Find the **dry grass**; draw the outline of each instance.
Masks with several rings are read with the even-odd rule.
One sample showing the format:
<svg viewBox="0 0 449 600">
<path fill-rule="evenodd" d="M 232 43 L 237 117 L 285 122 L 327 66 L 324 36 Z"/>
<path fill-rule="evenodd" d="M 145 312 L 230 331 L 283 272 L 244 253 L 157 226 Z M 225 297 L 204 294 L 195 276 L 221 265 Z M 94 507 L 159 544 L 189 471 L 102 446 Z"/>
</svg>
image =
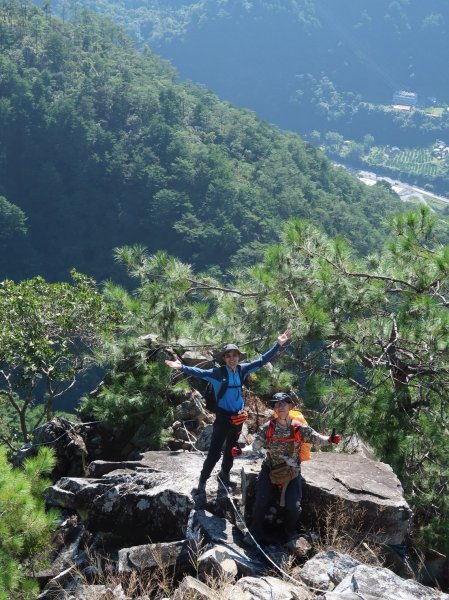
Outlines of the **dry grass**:
<svg viewBox="0 0 449 600">
<path fill-rule="evenodd" d="M 111 599 L 113 590 L 120 585 L 127 597 L 149 600 L 160 600 L 172 597 L 185 573 L 178 573 L 164 561 L 161 552 L 154 547 L 151 551 L 151 557 L 156 565 L 150 569 L 136 569 L 126 573 L 119 573 L 116 561 L 96 553 L 90 553 L 88 558 L 89 566 L 81 570 L 74 565 L 72 567 L 71 576 L 74 584 L 76 582 L 78 590 L 66 591 L 60 586 L 55 590 L 55 597 L 76 598 L 86 600 L 105 600 L 105 590 L 86 589 L 82 591 L 82 586 L 103 586 L 111 591 Z M 208 548 L 202 537 L 188 548 L 190 565 L 189 574 L 205 583 L 215 594 L 220 600 L 224 600 L 228 598 L 229 587 L 232 582 L 224 575 L 200 573 L 199 558 Z"/>
<path fill-rule="evenodd" d="M 366 526 L 366 510 L 360 508 L 351 511 L 345 501 L 340 501 L 328 506 L 324 514 L 317 518 L 318 527 L 317 528 L 318 538 L 314 543 L 315 549 L 319 552 L 324 552 L 330 549 L 349 555 L 360 562 L 374 566 L 382 566 L 385 561 L 385 553 L 384 546 L 378 541 L 381 531 L 372 527 L 367 531 Z"/>
<path fill-rule="evenodd" d="M 83 598 L 83 600 L 96 600 L 100 598 L 105 599 L 104 591 L 92 590 L 81 590 L 83 586 L 104 586 L 111 591 L 111 599 L 113 589 L 121 586 L 126 595 L 131 598 L 139 598 L 151 600 L 160 600 L 172 596 L 177 585 L 174 574 L 174 569 L 165 564 L 161 554 L 157 549 L 152 549 L 151 555 L 156 565 L 153 569 L 132 570 L 126 573 L 119 573 L 117 562 L 110 558 L 94 553 L 89 554 L 89 566 L 81 571 L 77 566 L 72 566 L 72 581 L 77 584 L 77 589 L 65 593 L 67 598 Z M 60 587 L 55 591 L 61 599 L 61 592 L 65 591 Z"/>
</svg>

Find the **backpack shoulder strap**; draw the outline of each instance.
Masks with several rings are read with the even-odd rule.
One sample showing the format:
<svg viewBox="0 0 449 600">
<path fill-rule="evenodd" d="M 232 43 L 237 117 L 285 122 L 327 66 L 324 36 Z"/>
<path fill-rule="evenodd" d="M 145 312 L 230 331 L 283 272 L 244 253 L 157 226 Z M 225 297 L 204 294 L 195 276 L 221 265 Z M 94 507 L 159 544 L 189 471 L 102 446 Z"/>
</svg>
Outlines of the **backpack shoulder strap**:
<svg viewBox="0 0 449 600">
<path fill-rule="evenodd" d="M 240 381 L 240 387 L 244 386 L 243 385 L 242 370 L 242 368 L 240 364 L 238 364 L 237 367 L 237 371 L 239 375 Z"/>
<path fill-rule="evenodd" d="M 269 445 L 273 436 L 273 435 L 275 428 L 276 421 L 277 420 L 273 419 L 271 420 L 270 420 L 266 433 L 266 437 L 268 444 Z"/>
<path fill-rule="evenodd" d="M 292 437 L 294 437 L 296 442 L 300 444 L 302 441 L 300 430 L 301 430 L 301 425 L 297 422 L 292 422 Z"/>
<path fill-rule="evenodd" d="M 221 400 L 225 393 L 228 386 L 229 380 L 228 372 L 226 367 L 227 366 L 223 365 L 220 367 L 221 377 L 221 386 L 218 392 L 216 402 L 217 400 L 217 405 L 220 400 Z"/>
</svg>

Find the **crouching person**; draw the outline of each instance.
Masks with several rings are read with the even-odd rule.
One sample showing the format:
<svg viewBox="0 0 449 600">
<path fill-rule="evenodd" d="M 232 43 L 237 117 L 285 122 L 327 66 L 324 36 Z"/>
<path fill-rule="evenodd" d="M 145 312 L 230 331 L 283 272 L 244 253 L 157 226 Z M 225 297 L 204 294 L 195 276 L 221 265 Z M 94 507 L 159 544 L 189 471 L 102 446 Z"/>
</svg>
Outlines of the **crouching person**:
<svg viewBox="0 0 449 600">
<path fill-rule="evenodd" d="M 336 434 L 329 436 L 319 434 L 309 426 L 289 415 L 294 403 L 289 394 L 281 392 L 274 395 L 270 401 L 275 409 L 275 418 L 263 425 L 258 432 L 252 444 L 241 449 L 237 447 L 233 448 L 233 456 L 247 455 L 263 450 L 267 451 L 256 483 L 255 498 L 252 521 L 250 531 L 257 541 L 265 542 L 263 527 L 264 517 L 277 489 L 281 489 L 280 506 L 285 507 L 284 530 L 280 535 L 281 541 L 288 542 L 297 536 L 297 522 L 300 514 L 302 493 L 301 486 L 300 459 L 301 444 L 308 443 L 315 445 L 338 444 L 342 436 Z"/>
</svg>

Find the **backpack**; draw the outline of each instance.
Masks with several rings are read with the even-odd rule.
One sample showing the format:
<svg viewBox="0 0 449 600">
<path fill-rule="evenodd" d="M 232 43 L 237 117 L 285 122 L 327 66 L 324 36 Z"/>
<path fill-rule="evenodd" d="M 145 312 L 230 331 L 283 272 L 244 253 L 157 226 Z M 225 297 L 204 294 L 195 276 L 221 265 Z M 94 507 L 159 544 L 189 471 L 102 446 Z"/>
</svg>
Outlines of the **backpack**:
<svg viewBox="0 0 449 600">
<path fill-rule="evenodd" d="M 311 443 L 301 442 L 301 437 L 299 432 L 299 428 L 294 429 L 292 425 L 292 435 L 294 435 L 294 439 L 300 446 L 300 462 L 304 462 L 311 459 Z M 289 416 L 294 420 L 299 421 L 307 426 L 307 421 L 301 412 L 296 410 L 289 411 Z M 266 434 L 268 446 L 273 438 L 273 436 L 275 425 L 275 419 L 270 421 L 270 424 L 267 430 L 267 436 Z M 283 441 L 287 442 L 292 440 L 290 438 L 286 438 L 278 441 Z M 275 415 L 276 419 L 277 417 L 276 411 Z"/>
<path fill-rule="evenodd" d="M 219 401 L 221 400 L 228 388 L 242 388 L 242 381 L 241 366 L 237 365 L 238 374 L 241 382 L 239 386 L 228 386 L 229 378 L 227 369 L 225 365 L 220 366 L 221 376 L 221 385 L 216 398 L 214 388 L 211 382 L 208 382 L 203 394 L 205 401 L 206 410 L 210 412 L 216 413 L 217 411 Z"/>
</svg>

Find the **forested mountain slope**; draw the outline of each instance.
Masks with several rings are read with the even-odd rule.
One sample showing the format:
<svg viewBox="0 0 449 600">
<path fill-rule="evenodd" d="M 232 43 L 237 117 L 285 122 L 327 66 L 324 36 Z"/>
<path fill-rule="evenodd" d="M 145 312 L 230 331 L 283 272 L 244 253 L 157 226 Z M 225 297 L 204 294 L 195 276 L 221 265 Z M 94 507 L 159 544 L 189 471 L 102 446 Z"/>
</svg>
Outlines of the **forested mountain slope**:
<svg viewBox="0 0 449 600">
<path fill-rule="evenodd" d="M 444 78 L 449 17 L 449 7 L 445 0 L 376 0 L 339 0 L 259 0 L 255 2 L 244 0 L 123 0 L 81 0 L 81 4 L 106 13 L 116 20 L 122 22 L 140 43 L 147 43 L 172 60 L 183 76 L 207 85 L 222 97 L 256 110 L 260 115 L 281 125 L 301 131 L 310 124 L 303 116 L 306 111 L 318 121 L 312 125 L 319 127 L 320 103 L 340 103 L 342 109 L 357 96 L 366 102 L 390 103 L 395 89 L 413 89 L 424 99 L 430 96 L 449 100 L 449 82 Z M 302 95 L 312 88 L 313 93 L 306 104 Z M 55 8 L 65 4 L 62 0 L 55 0 Z M 321 117 L 326 117 L 326 106 L 322 106 Z"/>
<path fill-rule="evenodd" d="M 227 266 L 234 260 L 250 259 L 259 253 L 262 244 L 277 239 L 282 220 L 293 214 L 321 223 L 329 234 L 345 233 L 363 254 L 378 246 L 384 236 L 383 218 L 399 208 L 399 201 L 381 186 L 369 189 L 328 162 L 321 153 L 292 133 L 284 133 L 258 119 L 253 113 L 233 108 L 202 88 L 178 82 L 175 71 L 149 50 L 139 54 L 122 30 L 103 19 L 79 10 L 70 25 L 30 4 L 13 0 L 0 3 L 0 180 L 0 223 L 6 223 L 8 236 L 1 236 L 0 278 L 30 276 L 38 273 L 50 279 L 67 278 L 71 266 L 100 279 L 114 274 L 112 248 L 125 244 L 142 242 L 152 251 L 161 247 L 202 268 L 212 265 Z"/>
</svg>

